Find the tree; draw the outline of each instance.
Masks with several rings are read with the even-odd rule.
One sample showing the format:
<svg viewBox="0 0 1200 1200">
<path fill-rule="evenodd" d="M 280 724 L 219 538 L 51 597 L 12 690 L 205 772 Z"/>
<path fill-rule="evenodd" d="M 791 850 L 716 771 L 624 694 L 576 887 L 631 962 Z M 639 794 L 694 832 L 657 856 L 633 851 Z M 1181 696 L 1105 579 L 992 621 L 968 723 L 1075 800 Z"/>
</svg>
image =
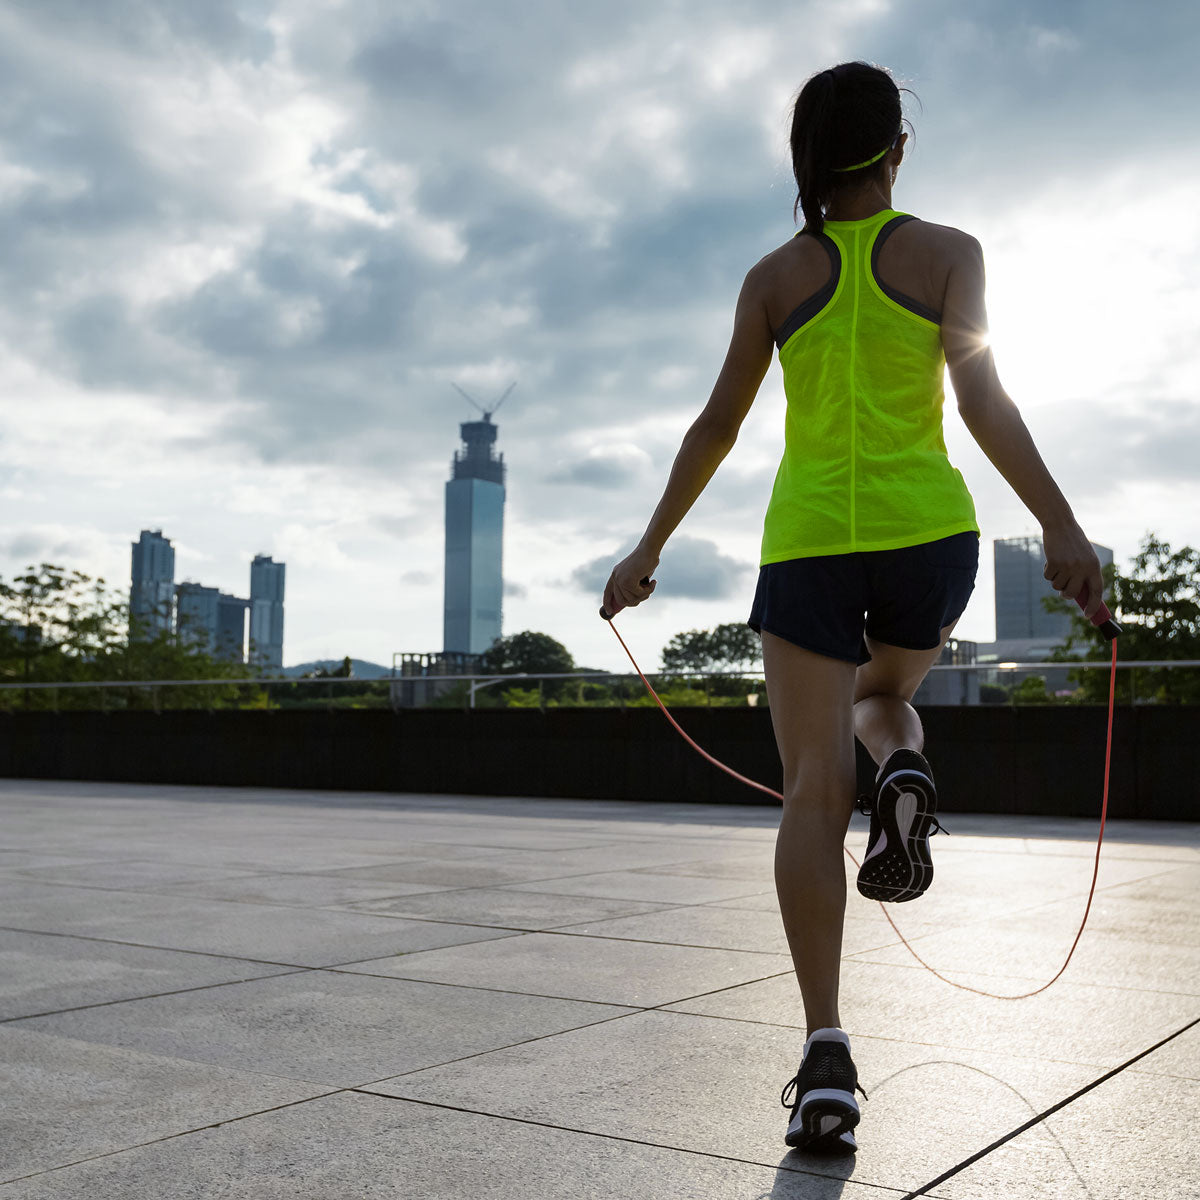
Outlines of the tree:
<svg viewBox="0 0 1200 1200">
<path fill-rule="evenodd" d="M 1123 629 L 1118 641 L 1119 656 L 1126 660 L 1163 661 L 1200 659 L 1200 552 L 1186 545 L 1176 552 L 1153 533 L 1146 533 L 1127 573 L 1105 568 L 1106 602 Z M 1118 695 L 1167 703 L 1200 704 L 1200 669 L 1140 668 L 1118 673 Z M 1072 629 L 1062 649 L 1052 656 L 1055 661 L 1104 660 L 1110 656 L 1108 639 L 1094 626 L 1085 620 L 1076 603 L 1052 596 L 1045 601 L 1049 609 L 1071 613 Z M 1104 672 L 1093 670 L 1076 672 L 1084 701 L 1101 703 L 1107 701 L 1108 681 Z"/>
<path fill-rule="evenodd" d="M 717 672 L 727 670 L 754 670 L 761 659 L 761 645 L 758 635 L 745 624 L 739 622 L 720 625 L 711 630 L 694 630 L 675 635 L 662 650 L 661 657 L 665 671 Z M 730 697 L 743 697 L 758 686 L 747 680 L 718 676 L 705 683 L 705 694 Z M 683 681 L 676 681 L 668 688 L 686 686 Z"/>
<path fill-rule="evenodd" d="M 537 675 L 570 672 L 575 669 L 574 656 L 559 642 L 545 633 L 525 631 L 495 640 L 480 658 L 480 674 L 516 675 L 527 674 Z M 529 706 L 520 685 L 500 685 L 488 692 L 479 691 L 477 703 L 522 706 Z M 543 680 L 533 686 L 539 702 L 546 699 L 560 699 L 569 692 L 579 696 L 579 680 Z"/>
<path fill-rule="evenodd" d="M 1018 685 L 1013 687 L 1009 695 L 1009 700 L 1012 704 L 1021 705 L 1036 705 L 1053 703 L 1054 699 L 1047 691 L 1045 678 L 1041 676 L 1026 676 Z"/>
<path fill-rule="evenodd" d="M 573 657 L 561 643 L 544 633 L 527 631 L 497 639 L 481 657 L 480 670 L 482 674 L 535 674 L 569 672 L 575 668 Z"/>
<path fill-rule="evenodd" d="M 351 657 L 345 655 L 340 665 L 335 668 L 318 667 L 313 671 L 308 673 L 307 678 L 321 679 L 334 678 L 350 678 L 354 677 Z"/>
<path fill-rule="evenodd" d="M 136 629 L 131 640 L 129 604 L 123 595 L 100 579 L 50 563 L 31 565 L 9 583 L 0 578 L 0 676 L 5 682 L 68 683 L 129 680 L 211 679 L 249 677 L 253 674 L 241 664 L 227 662 L 178 643 L 170 633 Z M 164 689 L 155 697 L 146 689 L 37 689 L 0 691 L 0 708 L 19 703 L 26 708 L 152 707 L 165 701 L 175 707 L 208 707 L 239 703 L 244 690 L 231 685 Z"/>
<path fill-rule="evenodd" d="M 713 671 L 723 669 L 753 668 L 761 659 L 761 644 L 758 635 L 745 623 L 727 623 L 710 630 L 694 630 L 675 635 L 663 649 L 661 657 L 665 671 Z"/>
</svg>

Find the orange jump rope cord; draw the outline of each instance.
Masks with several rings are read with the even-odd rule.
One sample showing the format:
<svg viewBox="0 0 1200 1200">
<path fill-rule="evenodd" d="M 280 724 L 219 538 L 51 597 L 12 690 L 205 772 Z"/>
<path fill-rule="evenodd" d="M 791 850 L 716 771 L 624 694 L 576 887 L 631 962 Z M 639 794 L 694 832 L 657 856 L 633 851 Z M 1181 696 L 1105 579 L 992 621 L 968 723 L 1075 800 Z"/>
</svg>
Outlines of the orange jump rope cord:
<svg viewBox="0 0 1200 1200">
<path fill-rule="evenodd" d="M 1069 964 L 1084 930 L 1095 893 L 1108 805 L 1116 674 L 1117 648 L 1115 639 L 1112 644 L 1112 654 L 1102 807 L 1092 880 L 1083 917 L 1073 943 L 1061 968 L 1047 983 L 1032 991 L 1016 995 L 996 994 L 955 982 L 940 973 L 922 958 L 903 935 L 883 902 L 879 902 L 883 914 L 901 941 L 917 961 L 934 975 L 951 986 L 990 998 L 1012 1000 L 1031 997 L 1044 991 L 1060 978 Z M 672 726 L 695 751 L 716 767 L 737 780 L 782 802 L 782 794 L 733 770 L 700 747 L 675 720 L 644 675 L 611 618 L 608 623 L 645 687 Z M 847 847 L 844 851 L 856 867 L 861 865 Z"/>
</svg>

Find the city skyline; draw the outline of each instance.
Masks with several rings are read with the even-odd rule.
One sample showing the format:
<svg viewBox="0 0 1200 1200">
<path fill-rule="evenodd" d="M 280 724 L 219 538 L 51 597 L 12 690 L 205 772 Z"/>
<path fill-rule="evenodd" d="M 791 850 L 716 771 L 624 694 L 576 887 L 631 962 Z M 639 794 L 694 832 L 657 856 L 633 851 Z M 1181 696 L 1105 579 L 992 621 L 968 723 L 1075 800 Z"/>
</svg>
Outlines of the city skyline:
<svg viewBox="0 0 1200 1200">
<path fill-rule="evenodd" d="M 683 26 L 671 13 L 620 0 L 601 11 L 539 0 L 525 29 L 480 0 L 449 0 L 432 16 L 353 0 L 334 8 L 283 0 L 233 8 L 150 0 L 135 23 L 118 7 L 65 3 L 0 6 L 1 202 L 8 252 L 0 258 L 0 495 L 0 574 L 55 560 L 108 579 L 125 578 L 129 529 L 166 527 L 191 573 L 231 594 L 244 588 L 244 564 L 260 549 L 289 565 L 288 660 L 369 658 L 441 646 L 446 442 L 470 413 L 450 384 L 487 396 L 520 378 L 521 417 L 506 424 L 505 632 L 549 632 L 589 666 L 621 668 L 624 655 L 596 613 L 606 571 L 644 529 L 681 439 L 717 377 L 745 270 L 795 231 L 786 138 L 788 101 L 808 74 L 849 57 L 894 68 L 914 131 L 896 184 L 895 207 L 977 235 L 987 258 L 992 339 L 1001 375 L 1089 536 L 1127 563 L 1149 529 L 1175 546 L 1200 544 L 1200 417 L 1193 313 L 1200 307 L 1200 216 L 1196 212 L 1200 23 L 1190 6 L 1148 5 L 1131 24 L 1126 5 L 873 3 L 723 6 L 699 0 Z M 736 446 L 667 549 L 653 601 L 618 620 L 633 649 L 650 657 L 676 632 L 745 619 L 753 589 L 762 516 L 780 451 L 782 391 L 773 365 Z M 950 399 L 946 441 L 975 496 L 985 540 L 1040 531 L 965 432 Z M 992 565 L 987 554 L 961 636 L 990 641 Z"/>
<path fill-rule="evenodd" d="M 275 668 L 282 667 L 286 563 L 275 563 L 271 556 L 256 554 L 250 564 L 249 599 L 191 579 L 175 581 L 176 558 L 174 546 L 161 529 L 142 529 L 137 542 L 132 543 L 130 574 L 129 637 L 141 635 L 152 637 L 165 631 L 217 658 Z"/>
</svg>

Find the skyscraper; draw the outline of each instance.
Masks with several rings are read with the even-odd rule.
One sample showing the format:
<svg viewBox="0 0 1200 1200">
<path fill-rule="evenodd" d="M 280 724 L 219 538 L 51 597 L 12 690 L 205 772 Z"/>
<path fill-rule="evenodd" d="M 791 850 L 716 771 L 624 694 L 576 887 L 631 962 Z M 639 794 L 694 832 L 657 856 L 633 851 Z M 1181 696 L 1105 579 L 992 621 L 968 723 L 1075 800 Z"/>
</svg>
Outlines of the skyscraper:
<svg viewBox="0 0 1200 1200">
<path fill-rule="evenodd" d="M 271 556 L 255 555 L 251 565 L 250 600 L 250 626 L 251 660 L 263 666 L 282 668 L 284 612 L 285 564 L 275 563 Z"/>
<path fill-rule="evenodd" d="M 996 635 L 997 642 L 1012 639 L 1064 639 L 1071 628 L 1069 614 L 1046 611 L 1042 598 L 1059 595 L 1043 575 L 1045 558 L 1042 539 L 1037 537 L 1019 537 L 994 540 L 994 572 Z M 1106 565 L 1114 562 L 1112 549 L 1092 543 L 1102 564 Z"/>
<path fill-rule="evenodd" d="M 176 587 L 177 603 L 177 632 L 180 643 L 211 654 L 216 648 L 218 636 L 220 590 L 215 587 L 209 587 L 196 582 L 186 581 Z"/>
<path fill-rule="evenodd" d="M 498 430 L 485 410 L 483 419 L 460 424 L 463 447 L 452 459 L 452 476 L 445 487 L 444 653 L 481 654 L 501 635 L 502 609 L 502 557 L 505 468 L 503 456 L 493 452 Z"/>
<path fill-rule="evenodd" d="M 249 600 L 221 592 L 218 598 L 217 611 L 217 626 L 214 650 L 216 657 L 230 662 L 245 663 L 245 642 L 246 614 L 249 608 Z"/>
<path fill-rule="evenodd" d="M 173 624 L 173 612 L 175 553 L 170 541 L 159 531 L 142 530 L 138 542 L 132 543 L 131 589 L 130 596 L 130 637 L 142 635 L 152 638 L 160 632 L 169 632 Z"/>
</svg>

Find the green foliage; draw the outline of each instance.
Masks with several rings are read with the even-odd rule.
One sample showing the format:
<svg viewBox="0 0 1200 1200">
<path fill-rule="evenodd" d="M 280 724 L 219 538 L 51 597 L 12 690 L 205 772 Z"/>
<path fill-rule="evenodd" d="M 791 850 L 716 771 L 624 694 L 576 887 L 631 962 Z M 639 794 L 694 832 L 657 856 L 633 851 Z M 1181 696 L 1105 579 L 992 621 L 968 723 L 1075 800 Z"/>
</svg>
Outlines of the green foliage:
<svg viewBox="0 0 1200 1200">
<path fill-rule="evenodd" d="M 712 630 L 694 630 L 675 635 L 662 650 L 661 659 L 665 671 L 713 671 L 725 669 L 753 669 L 761 660 L 761 645 L 758 635 L 744 623 L 721 624 Z"/>
<path fill-rule="evenodd" d="M 661 657 L 666 676 L 661 681 L 660 694 L 668 705 L 686 706 L 690 704 L 747 704 L 746 697 L 761 688 L 761 684 L 753 680 L 717 674 L 727 670 L 754 670 L 761 667 L 761 643 L 757 634 L 742 622 L 722 624 L 711 630 L 693 630 L 675 635 L 662 650 Z M 706 681 L 669 677 L 672 672 L 714 672 Z"/>
<path fill-rule="evenodd" d="M 1106 603 L 1124 630 L 1118 640 L 1119 657 L 1127 661 L 1200 659 L 1200 552 L 1187 545 L 1176 551 L 1154 534 L 1147 533 L 1127 573 L 1105 568 Z M 1200 669 L 1139 668 L 1118 672 L 1118 699 L 1200 705 Z M 1109 642 L 1098 629 L 1085 620 L 1074 602 L 1051 596 L 1046 602 L 1048 609 L 1070 612 L 1073 626 L 1064 647 L 1052 657 L 1054 661 L 1107 660 L 1110 654 Z M 1078 683 L 1080 699 L 1090 703 L 1107 702 L 1108 678 L 1102 670 L 1076 671 L 1071 676 Z"/>
<path fill-rule="evenodd" d="M 380 708 L 391 706 L 389 681 L 365 679 L 348 684 L 325 688 L 304 683 L 290 682 L 270 683 L 266 688 L 270 706 L 286 709 Z M 302 676 L 306 680 L 354 679 L 351 656 L 345 656 L 337 667 L 318 667 Z"/>
<path fill-rule="evenodd" d="M 565 646 L 547 634 L 531 631 L 524 631 L 495 641 L 481 657 L 479 673 L 503 675 L 565 673 L 575 670 L 574 659 Z M 542 703 L 552 700 L 560 700 L 578 690 L 578 681 L 566 680 L 560 681 L 544 680 L 539 687 L 535 681 L 534 690 L 540 693 Z M 489 690 L 492 694 L 487 702 L 482 701 L 486 690 L 478 690 L 476 697 L 476 706 L 489 706 L 506 702 L 509 697 L 522 689 L 516 686 L 499 685 Z"/>
<path fill-rule="evenodd" d="M 1047 692 L 1045 677 L 1040 676 L 1028 676 L 1010 690 L 1009 696 L 1010 702 L 1017 705 L 1049 704 L 1055 702 L 1055 698 Z"/>
<path fill-rule="evenodd" d="M 574 660 L 566 647 L 545 633 L 526 631 L 498 639 L 481 657 L 480 674 L 504 674 L 568 672 L 574 670 Z"/>
<path fill-rule="evenodd" d="M 319 667 L 304 677 L 321 679 L 330 678 L 349 678 L 353 677 L 352 661 L 350 656 L 345 656 L 338 667 L 331 669 Z"/>
<path fill-rule="evenodd" d="M 307 709 L 311 710 L 392 708 L 389 681 L 366 680 L 357 684 L 326 689 L 298 683 L 268 684 L 263 693 L 263 702 L 258 704 L 244 703 L 240 707 L 270 707 L 282 709 Z M 322 678 L 339 678 L 335 672 Z"/>
<path fill-rule="evenodd" d="M 84 683 L 94 681 L 180 680 L 250 678 L 254 672 L 242 664 L 217 659 L 162 632 L 151 635 L 150 630 L 136 625 L 131 639 L 129 605 L 123 594 L 87 574 L 44 562 L 7 582 L 0 577 L 0 681 L 11 683 Z M 0 708 L 63 709 L 187 707 L 192 708 L 235 707 L 243 702 L 260 703 L 260 692 L 234 683 L 208 687 L 100 688 L 0 690 Z"/>
</svg>

